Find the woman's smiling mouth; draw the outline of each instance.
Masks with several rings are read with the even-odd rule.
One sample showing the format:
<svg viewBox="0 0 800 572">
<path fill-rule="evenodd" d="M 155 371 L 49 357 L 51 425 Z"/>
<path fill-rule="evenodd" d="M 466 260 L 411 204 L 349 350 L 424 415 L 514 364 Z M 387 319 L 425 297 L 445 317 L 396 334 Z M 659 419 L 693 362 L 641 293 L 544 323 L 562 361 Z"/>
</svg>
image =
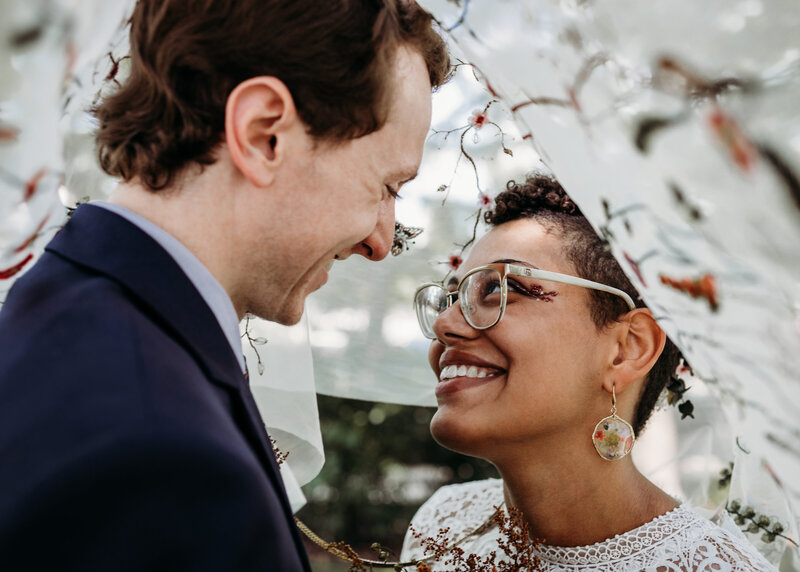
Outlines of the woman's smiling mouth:
<svg viewBox="0 0 800 572">
<path fill-rule="evenodd" d="M 506 371 L 466 352 L 454 350 L 447 350 L 441 356 L 439 362 L 439 381 L 435 390 L 437 398 L 472 387 L 488 383 L 504 375 Z"/>
<path fill-rule="evenodd" d="M 461 365 L 448 365 L 442 368 L 439 378 L 440 382 L 448 381 L 448 380 L 460 377 L 475 378 L 479 379 L 496 376 L 501 372 L 496 368 L 489 368 L 463 364 Z"/>
</svg>

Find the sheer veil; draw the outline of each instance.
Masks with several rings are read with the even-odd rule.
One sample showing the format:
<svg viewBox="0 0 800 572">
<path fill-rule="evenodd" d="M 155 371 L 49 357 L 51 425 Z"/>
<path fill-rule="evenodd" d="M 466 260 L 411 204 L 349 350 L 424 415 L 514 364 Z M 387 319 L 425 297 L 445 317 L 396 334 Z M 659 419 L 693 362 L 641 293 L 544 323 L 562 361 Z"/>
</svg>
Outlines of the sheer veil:
<svg viewBox="0 0 800 572">
<path fill-rule="evenodd" d="M 783 525 L 777 540 L 756 524 L 747 537 L 773 561 L 800 568 L 797 548 L 800 494 L 800 323 L 797 312 L 800 290 L 800 132 L 796 102 L 800 97 L 797 7 L 791 1 L 749 2 L 714 7 L 685 0 L 662 0 L 634 6 L 617 1 L 603 3 L 508 0 L 499 11 L 494 0 L 422 1 L 441 23 L 452 47 L 483 85 L 489 123 L 465 116 L 456 120 L 475 137 L 499 139 L 492 125 L 512 117 L 519 129 L 518 143 L 534 149 L 585 213 L 692 366 L 697 379 L 686 379 L 696 419 L 651 426 L 652 434 L 675 434 L 670 456 L 641 461 L 654 481 L 675 492 L 710 515 L 726 512 L 749 526 L 761 516 Z M 65 219 L 64 204 L 105 197 L 114 184 L 96 167 L 89 106 L 126 74 L 127 20 L 133 0 L 33 0 L 0 3 L 0 302 Z M 241 326 L 253 393 L 278 450 L 290 454 L 281 467 L 295 510 L 304 504 L 300 487 L 316 476 L 324 462 L 315 393 L 416 404 L 433 404 L 429 380 L 420 376 L 403 385 L 396 375 L 372 362 L 375 383 L 367 386 L 342 379 L 315 379 L 307 319 L 290 329 L 255 320 Z M 476 178 L 491 167 L 462 161 Z M 387 287 L 376 274 L 362 281 L 372 288 Z M 386 316 L 395 325 L 414 319 L 410 314 Z M 384 335 L 379 323 L 371 333 Z M 413 291 L 404 281 L 398 288 Z"/>
</svg>

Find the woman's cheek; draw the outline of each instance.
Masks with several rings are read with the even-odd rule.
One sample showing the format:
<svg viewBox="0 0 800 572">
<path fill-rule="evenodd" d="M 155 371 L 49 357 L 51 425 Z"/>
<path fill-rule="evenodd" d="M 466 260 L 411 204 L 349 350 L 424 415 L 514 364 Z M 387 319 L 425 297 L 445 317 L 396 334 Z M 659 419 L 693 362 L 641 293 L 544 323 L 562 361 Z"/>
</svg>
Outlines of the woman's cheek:
<svg viewBox="0 0 800 572">
<path fill-rule="evenodd" d="M 428 358 L 429 364 L 431 368 L 434 372 L 438 374 L 439 368 L 439 361 L 442 354 L 444 350 L 444 345 L 437 340 L 433 340 L 429 347 L 428 354 Z"/>
</svg>

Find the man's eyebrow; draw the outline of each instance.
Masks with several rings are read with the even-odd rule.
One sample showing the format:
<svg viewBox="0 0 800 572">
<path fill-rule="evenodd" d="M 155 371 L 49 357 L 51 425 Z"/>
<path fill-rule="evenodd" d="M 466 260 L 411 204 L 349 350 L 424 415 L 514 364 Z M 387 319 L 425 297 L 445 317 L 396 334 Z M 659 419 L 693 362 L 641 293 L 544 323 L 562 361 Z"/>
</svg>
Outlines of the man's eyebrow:
<svg viewBox="0 0 800 572">
<path fill-rule="evenodd" d="M 390 173 L 387 177 L 389 181 L 394 182 L 401 185 L 406 183 L 412 180 L 417 177 L 418 173 L 418 169 L 414 168 L 406 168 Z"/>
</svg>

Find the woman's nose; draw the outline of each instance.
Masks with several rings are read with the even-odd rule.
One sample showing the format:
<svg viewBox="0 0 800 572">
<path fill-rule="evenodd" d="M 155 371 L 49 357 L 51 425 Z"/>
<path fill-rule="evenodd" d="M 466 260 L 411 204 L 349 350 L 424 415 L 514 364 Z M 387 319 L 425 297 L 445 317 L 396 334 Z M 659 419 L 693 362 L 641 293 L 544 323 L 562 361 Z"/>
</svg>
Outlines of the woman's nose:
<svg viewBox="0 0 800 572">
<path fill-rule="evenodd" d="M 450 340 L 475 337 L 479 331 L 471 327 L 467 322 L 462 312 L 460 301 L 456 301 L 440 313 L 434 322 L 433 327 L 434 332 L 439 340 L 446 345 Z"/>
</svg>

